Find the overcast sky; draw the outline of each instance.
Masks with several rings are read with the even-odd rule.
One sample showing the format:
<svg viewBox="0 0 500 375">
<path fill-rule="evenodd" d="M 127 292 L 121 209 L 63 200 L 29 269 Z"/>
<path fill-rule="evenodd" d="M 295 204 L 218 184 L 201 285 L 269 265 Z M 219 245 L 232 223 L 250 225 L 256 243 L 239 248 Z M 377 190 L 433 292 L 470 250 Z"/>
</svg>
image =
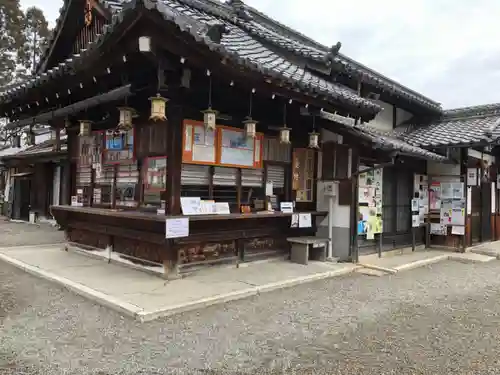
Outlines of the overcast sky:
<svg viewBox="0 0 500 375">
<path fill-rule="evenodd" d="M 324 44 L 332 45 L 341 40 L 344 54 L 395 80 L 443 104 L 445 108 L 500 102 L 500 44 L 497 39 L 500 34 L 500 0 L 420 0 L 416 1 L 380 0 L 245 0 L 246 3 Z M 20 0 L 23 7 L 37 5 L 43 9 L 52 25 L 59 14 L 60 0 Z"/>
</svg>

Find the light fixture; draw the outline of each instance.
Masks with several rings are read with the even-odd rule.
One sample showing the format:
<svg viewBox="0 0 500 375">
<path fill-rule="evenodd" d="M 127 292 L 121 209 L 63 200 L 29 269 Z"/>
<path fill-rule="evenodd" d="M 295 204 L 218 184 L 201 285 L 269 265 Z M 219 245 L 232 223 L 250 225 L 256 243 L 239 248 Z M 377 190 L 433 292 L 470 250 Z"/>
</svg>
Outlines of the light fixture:
<svg viewBox="0 0 500 375">
<path fill-rule="evenodd" d="M 133 115 L 135 111 L 133 108 L 127 107 L 120 107 L 118 108 L 119 112 L 119 121 L 118 126 L 119 128 L 124 130 L 128 130 L 132 129 L 132 121 Z"/>
<path fill-rule="evenodd" d="M 216 119 L 218 112 L 218 111 L 212 109 L 212 78 L 210 73 L 211 72 L 207 70 L 207 75 L 209 78 L 208 102 L 208 108 L 205 110 L 201 112 L 203 113 L 204 125 L 206 130 L 215 131 L 216 127 Z"/>
<path fill-rule="evenodd" d="M 315 117 L 313 114 L 313 129 L 311 133 L 309 133 L 309 142 L 308 147 L 314 149 L 318 149 L 319 147 L 319 133 L 316 132 L 315 125 Z"/>
<path fill-rule="evenodd" d="M 90 136 L 92 124 L 92 121 L 88 120 L 80 120 L 80 131 L 79 136 L 84 137 Z"/>
<path fill-rule="evenodd" d="M 163 98 L 158 92 L 157 95 L 148 99 L 151 101 L 151 111 L 150 120 L 157 121 L 163 121 L 167 120 L 166 113 L 166 103 L 169 99 Z"/>
<path fill-rule="evenodd" d="M 280 129 L 279 136 L 280 143 L 285 144 L 290 144 L 290 130 L 288 127 L 287 129 L 286 120 L 287 106 L 285 101 L 284 108 L 284 112 L 283 117 L 284 115 L 283 127 Z"/>
<path fill-rule="evenodd" d="M 245 127 L 245 134 L 247 138 L 255 138 L 256 134 L 256 131 L 257 121 L 256 121 L 249 117 L 244 121 L 243 122 L 243 123 Z"/>
</svg>

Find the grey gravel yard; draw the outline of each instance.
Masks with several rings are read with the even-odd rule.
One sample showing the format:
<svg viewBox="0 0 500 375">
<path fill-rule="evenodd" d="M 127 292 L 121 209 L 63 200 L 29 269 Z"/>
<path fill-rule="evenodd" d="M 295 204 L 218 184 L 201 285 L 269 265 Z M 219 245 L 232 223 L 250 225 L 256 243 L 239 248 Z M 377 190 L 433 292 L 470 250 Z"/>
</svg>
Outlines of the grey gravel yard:
<svg viewBox="0 0 500 375">
<path fill-rule="evenodd" d="M 449 262 L 379 278 L 354 274 L 346 277 L 312 283 L 153 322 L 141 324 L 92 303 L 52 284 L 35 278 L 0 262 L 0 374 L 144 374 L 177 373 L 233 374 L 237 373 L 340 374 L 500 374 L 500 261 L 486 264 L 476 265 Z"/>
</svg>

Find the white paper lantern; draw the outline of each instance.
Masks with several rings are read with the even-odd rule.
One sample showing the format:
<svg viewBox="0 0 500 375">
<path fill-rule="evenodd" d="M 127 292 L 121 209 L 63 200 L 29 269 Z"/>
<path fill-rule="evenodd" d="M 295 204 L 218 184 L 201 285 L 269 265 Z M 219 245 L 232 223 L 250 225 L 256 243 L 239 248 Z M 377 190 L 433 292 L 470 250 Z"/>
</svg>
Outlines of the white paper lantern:
<svg viewBox="0 0 500 375">
<path fill-rule="evenodd" d="M 134 110 L 133 108 L 127 107 L 120 107 L 118 108 L 119 112 L 119 120 L 118 127 L 125 130 L 130 130 L 132 127 L 132 121 Z"/>
<path fill-rule="evenodd" d="M 257 121 L 254 120 L 250 118 L 249 118 L 243 122 L 243 123 L 245 127 L 245 131 L 246 137 L 251 138 L 255 138 L 256 134 L 256 131 Z"/>
<path fill-rule="evenodd" d="M 284 127 L 280 129 L 279 137 L 280 141 L 280 143 L 285 144 L 290 144 L 290 129 L 286 127 Z"/>
<path fill-rule="evenodd" d="M 154 97 L 152 97 L 149 99 L 151 102 L 151 113 L 150 120 L 157 121 L 164 121 L 167 119 L 166 114 L 166 103 L 168 99 L 161 97 L 159 93 Z"/>
<path fill-rule="evenodd" d="M 316 149 L 320 148 L 319 147 L 319 133 L 313 132 L 311 133 L 309 133 L 309 148 Z"/>
<path fill-rule="evenodd" d="M 80 133 L 79 135 L 83 137 L 89 136 L 91 133 L 92 121 L 88 120 L 80 120 Z"/>
<path fill-rule="evenodd" d="M 201 112 L 204 114 L 204 121 L 205 129 L 210 130 L 215 130 L 216 126 L 216 117 L 218 112 L 212 109 L 213 108 L 209 108 L 206 110 Z"/>
</svg>

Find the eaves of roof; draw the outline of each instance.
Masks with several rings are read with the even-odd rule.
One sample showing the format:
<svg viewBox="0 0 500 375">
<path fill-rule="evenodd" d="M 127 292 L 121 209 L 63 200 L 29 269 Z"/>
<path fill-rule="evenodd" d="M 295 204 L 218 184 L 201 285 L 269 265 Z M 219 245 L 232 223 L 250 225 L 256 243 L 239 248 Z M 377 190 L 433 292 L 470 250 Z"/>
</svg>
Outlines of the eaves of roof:
<svg viewBox="0 0 500 375">
<path fill-rule="evenodd" d="M 444 162 L 449 162 L 450 160 L 446 157 L 411 144 L 387 133 L 379 131 L 371 126 L 366 124 L 353 125 L 346 123 L 339 123 L 336 118 L 330 113 L 323 111 L 319 114 L 323 118 L 341 125 L 348 129 L 352 133 L 367 140 L 380 148 L 390 151 L 395 151 L 404 155 L 420 159 Z"/>
<path fill-rule="evenodd" d="M 286 82 L 294 89 L 298 89 L 306 94 L 315 96 L 320 95 L 333 104 L 341 103 L 358 109 L 375 116 L 382 108 L 370 100 L 362 98 L 356 94 L 353 90 L 317 76 L 270 50 L 266 46 L 243 29 L 230 15 L 220 11 L 206 4 L 190 0 L 133 0 L 125 3 L 115 0 L 108 1 L 104 0 L 100 2 L 107 8 L 113 11 L 112 21 L 94 43 L 90 43 L 87 49 L 46 72 L 0 94 L 0 102 L 21 94 L 32 87 L 37 86 L 55 76 L 63 74 L 72 69 L 74 65 L 82 63 L 84 58 L 95 51 L 115 29 L 116 25 L 122 22 L 128 12 L 133 13 L 139 4 L 143 4 L 145 8 L 151 11 L 158 11 L 165 20 L 173 23 L 183 32 L 188 33 L 197 43 L 202 43 L 212 51 L 217 53 L 239 65 L 260 73 L 268 79 L 277 83 Z M 224 35 L 220 43 L 212 41 L 206 34 L 207 28 L 216 24 L 223 24 L 229 32 Z"/>
</svg>

